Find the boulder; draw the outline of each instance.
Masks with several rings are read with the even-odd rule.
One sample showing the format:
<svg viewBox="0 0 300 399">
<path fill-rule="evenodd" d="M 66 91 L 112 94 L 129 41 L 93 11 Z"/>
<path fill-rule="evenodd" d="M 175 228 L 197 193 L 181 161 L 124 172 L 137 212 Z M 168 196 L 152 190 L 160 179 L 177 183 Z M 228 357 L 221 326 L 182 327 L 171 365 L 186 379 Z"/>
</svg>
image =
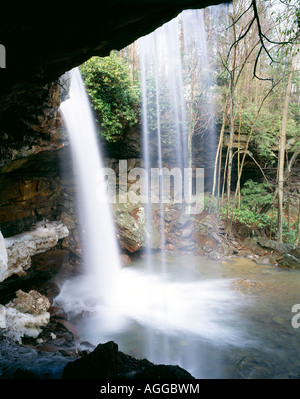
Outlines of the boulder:
<svg viewBox="0 0 300 399">
<path fill-rule="evenodd" d="M 293 246 L 295 247 L 288 252 L 293 256 L 298 259 L 300 259 L 300 246 Z"/>
<path fill-rule="evenodd" d="M 63 379 L 101 379 L 112 378 L 117 375 L 120 369 L 118 358 L 118 345 L 111 341 L 104 344 L 100 344 L 89 354 L 68 364 L 65 368 L 63 372 Z"/>
<path fill-rule="evenodd" d="M 271 240 L 265 237 L 260 237 L 256 239 L 258 240 L 257 241 L 260 246 L 269 250 L 272 250 L 278 253 L 278 254 L 282 254 L 287 253 L 296 248 L 296 246 L 292 244 L 281 243 L 274 240 Z"/>
<path fill-rule="evenodd" d="M 202 247 L 215 247 L 216 245 L 215 241 L 206 234 L 202 233 L 199 231 L 195 231 L 193 234 L 193 240 L 197 243 Z"/>
<path fill-rule="evenodd" d="M 170 209 L 166 207 L 164 211 L 164 219 L 166 222 L 170 222 L 174 219 L 175 213 L 174 209 Z"/>
<path fill-rule="evenodd" d="M 146 211 L 143 205 L 129 202 L 122 204 L 113 204 L 113 212 L 117 230 L 117 236 L 122 248 L 125 249 L 131 253 L 138 251 L 142 247 L 148 245 L 148 241 L 149 239 L 151 248 L 156 249 L 160 248 L 161 243 L 160 234 L 154 222 L 154 218 L 151 219 L 152 222 L 150 227 L 151 231 L 148 231 L 148 227 L 146 223 Z M 154 215 L 155 207 L 150 209 L 150 213 Z"/>
<path fill-rule="evenodd" d="M 204 214 L 204 218 L 199 220 L 194 220 L 194 230 L 192 238 L 198 245 L 202 251 L 206 253 L 210 253 L 213 251 L 219 258 L 219 254 L 217 254 L 224 244 L 223 240 L 224 241 L 219 232 L 219 222 L 215 220 L 213 215 L 208 216 Z"/>
<path fill-rule="evenodd" d="M 192 241 L 188 239 L 179 239 L 179 242 L 178 240 L 177 245 L 178 249 L 188 251 L 192 251 L 195 247 L 195 243 Z"/>
<path fill-rule="evenodd" d="M 268 252 L 266 248 L 262 248 L 262 247 L 258 242 L 258 238 L 256 237 L 248 237 L 244 240 L 243 244 L 246 249 L 247 250 L 254 254 L 261 256 L 264 256 Z"/>
<path fill-rule="evenodd" d="M 10 302 L 8 306 L 14 308 L 20 312 L 23 313 L 35 314 L 38 315 L 47 311 L 50 307 L 50 303 L 48 299 L 36 291 L 32 290 L 28 293 L 22 291 L 21 289 L 16 292 L 16 298 Z"/>
<path fill-rule="evenodd" d="M 22 378 L 31 379 L 35 378 L 44 379 L 48 378 L 53 379 L 61 378 L 62 371 L 68 362 L 72 361 L 75 357 L 67 356 L 63 356 L 59 351 L 53 352 L 41 352 L 29 346 L 22 345 L 8 337 L 4 336 L 0 334 L 0 379 L 17 379 Z"/>
<path fill-rule="evenodd" d="M 183 213 L 181 213 L 178 217 L 175 223 L 175 227 L 179 229 L 180 229 L 188 225 L 190 221 L 190 215 Z"/>
<path fill-rule="evenodd" d="M 100 344 L 90 353 L 83 352 L 81 358 L 67 364 L 63 372 L 62 379 L 120 379 L 149 379 L 153 378 L 186 379 L 193 379 L 192 375 L 185 370 L 178 366 L 168 365 L 155 365 L 147 360 L 143 359 L 139 360 L 123 353 L 118 350 L 118 345 L 112 341 L 102 344 Z"/>
<path fill-rule="evenodd" d="M 0 306 L 0 329 L 2 329 L 6 328 L 6 310 L 5 306 L 1 305 Z"/>
<path fill-rule="evenodd" d="M 2 281 L 1 278 L 1 276 L 5 275 L 7 268 L 8 259 L 7 252 L 6 248 L 5 241 L 1 232 L 0 230 L 0 281 Z"/>
<path fill-rule="evenodd" d="M 50 303 L 47 298 L 36 291 L 31 290 L 28 294 L 20 290 L 16 292 L 17 297 L 5 306 L 5 325 L 3 334 L 17 342 L 21 342 L 22 337 L 30 337 L 35 338 L 42 332 L 41 328 L 47 325 L 50 320 L 50 314 L 48 310 L 50 307 Z"/>
<path fill-rule="evenodd" d="M 191 236 L 193 232 L 194 231 L 193 226 L 189 226 L 187 227 L 183 229 L 182 228 L 181 235 L 183 238 L 187 238 Z"/>
<path fill-rule="evenodd" d="M 288 253 L 284 253 L 282 258 L 278 263 L 279 266 L 286 267 L 292 269 L 299 269 L 300 271 L 300 260 L 298 259 L 294 256 Z"/>
<path fill-rule="evenodd" d="M 257 258 L 253 258 L 253 261 L 258 264 L 261 265 L 276 265 L 277 263 L 276 259 L 271 255 L 267 255 Z"/>
<path fill-rule="evenodd" d="M 262 247 L 272 251 L 274 256 L 278 262 L 278 266 L 294 269 L 300 269 L 300 247 L 292 244 L 286 243 L 280 243 L 276 241 L 268 239 L 264 237 L 261 237 L 257 239 L 258 244 Z"/>
</svg>

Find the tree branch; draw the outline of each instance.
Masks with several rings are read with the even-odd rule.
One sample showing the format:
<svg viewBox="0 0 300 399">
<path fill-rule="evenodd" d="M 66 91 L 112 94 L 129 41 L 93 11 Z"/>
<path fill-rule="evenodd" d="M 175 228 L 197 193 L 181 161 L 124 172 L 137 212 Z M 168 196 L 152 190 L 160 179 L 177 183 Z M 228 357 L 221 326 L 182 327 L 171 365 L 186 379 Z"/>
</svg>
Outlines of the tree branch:
<svg viewBox="0 0 300 399">
<path fill-rule="evenodd" d="M 243 16 L 245 14 L 249 11 L 252 6 L 252 2 L 250 5 L 238 18 L 228 27 L 225 29 L 227 30 L 229 29 L 237 23 Z"/>
<path fill-rule="evenodd" d="M 272 56 L 269 49 L 265 46 L 265 41 L 272 44 L 277 45 L 293 44 L 296 38 L 290 40 L 284 41 L 275 41 L 270 39 L 263 33 L 260 21 L 259 13 L 258 12 L 256 0 L 252 0 L 249 7 L 226 29 L 232 28 L 230 27 L 234 26 L 252 7 L 253 11 L 253 17 L 244 33 L 239 36 L 230 47 L 228 52 L 227 59 L 229 58 L 232 48 L 240 42 L 247 35 L 250 30 L 252 25 L 256 21 L 258 32 L 259 39 L 261 46 L 256 57 L 254 66 L 253 77 L 254 77 L 260 80 L 267 81 L 271 81 L 273 85 L 273 78 L 262 78 L 257 75 L 257 67 L 259 58 L 261 55 L 263 49 L 266 54 L 271 61 L 271 63 L 279 63 L 279 61 L 276 61 Z M 285 3 L 282 1 L 283 4 L 287 4 Z"/>
<path fill-rule="evenodd" d="M 248 26 L 248 27 L 244 33 L 245 34 L 240 35 L 230 47 L 227 57 L 227 59 L 229 58 L 232 48 L 241 40 L 246 36 L 255 20 L 255 17 L 253 17 L 253 18 L 250 22 Z M 232 27 L 234 25 L 233 23 Z"/>
</svg>

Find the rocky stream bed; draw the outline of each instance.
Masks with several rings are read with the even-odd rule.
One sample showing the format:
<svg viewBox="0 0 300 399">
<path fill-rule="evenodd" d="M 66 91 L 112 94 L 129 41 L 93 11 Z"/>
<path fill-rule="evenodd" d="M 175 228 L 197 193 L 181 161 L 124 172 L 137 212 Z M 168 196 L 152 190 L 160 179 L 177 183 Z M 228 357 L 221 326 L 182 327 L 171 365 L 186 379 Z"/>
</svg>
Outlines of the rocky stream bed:
<svg viewBox="0 0 300 399">
<path fill-rule="evenodd" d="M 0 325 L 1 341 L 0 346 L 1 372 L 0 379 L 23 378 L 135 378 L 164 376 L 170 378 L 192 378 L 191 374 L 176 365 L 164 366 L 155 365 L 147 360 L 141 360 L 119 351 L 117 343 L 111 342 L 100 342 L 96 345 L 81 339 L 78 327 L 94 315 L 86 310 L 70 318 L 55 300 L 63 283 L 68 278 L 80 275 L 82 271 L 80 249 L 70 251 L 68 247 L 69 234 L 75 235 L 75 225 L 69 225 L 69 229 L 60 222 L 55 222 L 37 226 L 29 232 L 1 240 L 1 271 L 3 280 L 0 286 Z M 237 241 L 236 237 L 225 237 L 224 226 L 216 221 L 215 217 L 204 212 L 196 218 L 191 218 L 180 213 L 178 207 L 166 207 L 164 214 L 167 253 L 183 258 L 192 256 L 212 263 L 217 262 L 230 265 L 233 260 L 245 259 L 251 274 L 251 264 L 261 267 L 268 267 L 288 273 L 292 271 L 297 273 L 300 262 L 300 252 L 299 247 L 287 244 L 281 244 L 263 237 L 253 238 Z M 122 207 L 116 210 L 117 229 L 123 266 L 131 268 L 131 263 L 146 256 L 143 250 L 143 207 Z M 224 374 L 226 378 L 254 378 L 267 375 L 268 365 L 257 351 L 256 360 L 244 359 L 242 350 L 235 349 L 230 353 L 232 368 Z M 266 286 L 264 281 L 245 278 L 247 274 L 244 267 L 240 278 L 235 278 L 234 289 L 242 295 L 264 292 Z M 154 209 L 153 223 L 158 236 L 153 238 L 153 247 L 159 256 L 161 249 L 159 245 L 159 209 Z M 299 365 L 295 365 L 295 370 L 282 374 L 284 378 L 299 378 L 300 372 Z M 271 321 L 279 326 L 284 324 L 281 317 L 275 315 Z"/>
</svg>

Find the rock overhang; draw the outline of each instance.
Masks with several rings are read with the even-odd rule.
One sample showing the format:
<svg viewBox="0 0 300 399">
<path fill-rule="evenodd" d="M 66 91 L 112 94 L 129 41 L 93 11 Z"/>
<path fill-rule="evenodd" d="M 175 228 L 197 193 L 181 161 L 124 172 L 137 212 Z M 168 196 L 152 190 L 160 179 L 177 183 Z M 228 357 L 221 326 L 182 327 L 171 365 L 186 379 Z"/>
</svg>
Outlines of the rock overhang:
<svg viewBox="0 0 300 399">
<path fill-rule="evenodd" d="M 201 8 L 211 5 L 229 2 L 228 0 L 133 0 L 125 1 L 119 0 L 112 0 L 108 2 L 99 1 L 95 2 L 87 1 L 80 6 L 64 2 L 43 7 L 39 4 L 34 5 L 26 3 L 16 6 L 12 3 L 6 6 L 6 12 L 0 27 L 0 43 L 6 47 L 6 68 L 0 70 L 0 122 L 5 123 L 25 110 L 30 113 L 43 105 L 45 91 L 44 86 L 57 79 L 65 72 L 80 64 L 94 55 L 105 56 L 113 49 L 119 50 L 143 35 L 147 34 L 179 14 L 182 10 L 190 8 Z"/>
</svg>

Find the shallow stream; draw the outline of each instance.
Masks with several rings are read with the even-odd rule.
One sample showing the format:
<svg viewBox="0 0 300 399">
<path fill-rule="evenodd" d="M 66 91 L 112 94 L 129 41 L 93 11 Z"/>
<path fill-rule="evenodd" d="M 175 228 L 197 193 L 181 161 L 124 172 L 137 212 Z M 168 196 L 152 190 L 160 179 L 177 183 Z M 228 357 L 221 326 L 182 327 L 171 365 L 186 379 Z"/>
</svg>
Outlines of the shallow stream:
<svg viewBox="0 0 300 399">
<path fill-rule="evenodd" d="M 196 378 L 300 378 L 300 328 L 294 328 L 291 322 L 296 313 L 292 313 L 292 305 L 300 303 L 300 272 L 267 265 L 258 265 L 250 259 L 240 258 L 219 262 L 208 261 L 204 258 L 186 255 L 166 255 L 166 271 L 162 274 L 160 270 L 160 254 L 156 253 L 151 258 L 152 269 L 151 273 L 147 271 L 148 262 L 144 259 L 140 259 L 123 269 L 117 282 L 108 305 L 98 305 L 97 311 L 93 316 L 86 319 L 81 327 L 81 339 L 96 344 L 110 340 L 117 342 L 121 351 L 139 358 L 147 358 L 154 363 L 177 364 L 186 369 Z M 89 310 L 95 311 L 94 304 Z"/>
</svg>

